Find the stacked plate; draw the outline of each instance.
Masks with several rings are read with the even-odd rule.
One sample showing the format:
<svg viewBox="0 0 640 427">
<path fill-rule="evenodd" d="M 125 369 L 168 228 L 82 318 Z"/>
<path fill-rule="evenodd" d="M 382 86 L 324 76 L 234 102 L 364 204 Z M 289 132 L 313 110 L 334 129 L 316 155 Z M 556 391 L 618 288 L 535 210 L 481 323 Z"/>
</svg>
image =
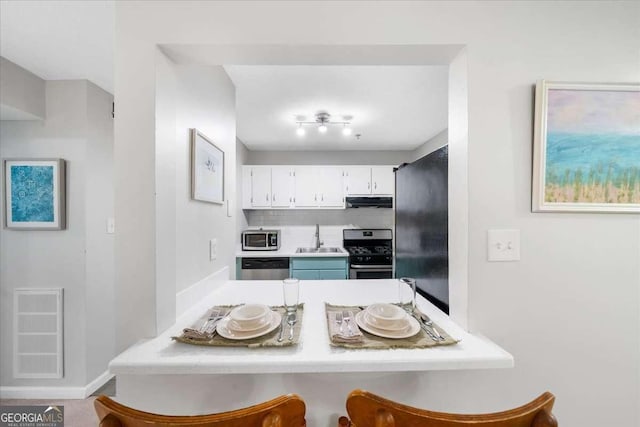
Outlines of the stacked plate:
<svg viewBox="0 0 640 427">
<path fill-rule="evenodd" d="M 369 333 L 385 338 L 398 339 L 407 338 L 416 335 L 420 330 L 420 323 L 397 305 L 382 303 L 369 305 L 365 310 L 358 312 L 355 317 L 357 323 L 360 328 Z"/>
<path fill-rule="evenodd" d="M 277 312 L 271 310 L 268 306 L 260 304 L 247 304 L 236 307 L 232 310 L 227 317 L 218 322 L 216 329 L 219 335 L 225 338 L 235 340 L 244 340 L 259 337 L 267 334 L 273 331 L 280 325 L 281 315 Z"/>
</svg>

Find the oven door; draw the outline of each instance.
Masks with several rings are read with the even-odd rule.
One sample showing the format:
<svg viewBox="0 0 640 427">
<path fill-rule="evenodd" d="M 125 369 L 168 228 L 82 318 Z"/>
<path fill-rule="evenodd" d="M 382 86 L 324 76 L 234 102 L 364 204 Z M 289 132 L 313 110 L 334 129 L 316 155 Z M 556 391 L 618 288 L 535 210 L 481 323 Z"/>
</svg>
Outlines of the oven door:
<svg viewBox="0 0 640 427">
<path fill-rule="evenodd" d="M 350 265 L 350 270 L 349 279 L 388 279 L 392 278 L 392 265 Z"/>
</svg>

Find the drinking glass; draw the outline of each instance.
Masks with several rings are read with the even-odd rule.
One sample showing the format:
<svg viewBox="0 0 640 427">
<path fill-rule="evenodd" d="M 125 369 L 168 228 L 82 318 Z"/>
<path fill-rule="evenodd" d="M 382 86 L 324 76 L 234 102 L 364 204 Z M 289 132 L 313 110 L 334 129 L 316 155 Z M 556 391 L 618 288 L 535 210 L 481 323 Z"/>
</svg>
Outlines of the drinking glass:
<svg viewBox="0 0 640 427">
<path fill-rule="evenodd" d="M 416 296 L 416 280 L 413 278 L 403 277 L 398 280 L 398 286 L 399 302 L 401 306 L 406 311 L 411 314 L 415 310 Z"/>
<path fill-rule="evenodd" d="M 296 278 L 288 278 L 283 280 L 283 291 L 284 303 L 287 313 L 295 313 L 297 310 L 299 295 L 299 280 Z"/>
</svg>

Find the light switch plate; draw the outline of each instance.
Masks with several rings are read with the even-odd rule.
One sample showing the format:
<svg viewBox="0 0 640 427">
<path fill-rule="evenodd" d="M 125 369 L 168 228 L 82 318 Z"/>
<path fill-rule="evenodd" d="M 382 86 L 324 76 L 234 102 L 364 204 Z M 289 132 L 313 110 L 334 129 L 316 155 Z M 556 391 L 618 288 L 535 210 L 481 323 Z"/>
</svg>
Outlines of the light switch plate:
<svg viewBox="0 0 640 427">
<path fill-rule="evenodd" d="M 114 234 L 115 232 L 115 218 L 111 217 L 110 216 L 107 220 L 106 230 L 107 234 Z"/>
<path fill-rule="evenodd" d="M 209 241 L 210 259 L 211 260 L 215 260 L 217 257 L 217 239 L 212 239 Z"/>
<path fill-rule="evenodd" d="M 488 261 L 494 262 L 495 261 L 516 261 L 520 260 L 520 230 L 514 229 L 494 229 L 492 230 L 488 230 Z"/>
</svg>

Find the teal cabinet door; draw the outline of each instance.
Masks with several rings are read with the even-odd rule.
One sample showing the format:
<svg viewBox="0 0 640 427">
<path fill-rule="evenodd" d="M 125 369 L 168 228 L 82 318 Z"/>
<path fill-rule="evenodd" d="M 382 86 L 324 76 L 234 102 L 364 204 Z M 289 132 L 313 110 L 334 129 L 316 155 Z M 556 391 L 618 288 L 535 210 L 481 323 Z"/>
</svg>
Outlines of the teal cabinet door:
<svg viewBox="0 0 640 427">
<path fill-rule="evenodd" d="M 339 280 L 346 279 L 346 272 L 343 268 L 342 270 L 320 270 L 319 273 L 319 279 L 322 280 Z"/>
<path fill-rule="evenodd" d="M 319 271 L 317 270 L 292 270 L 291 273 L 291 277 L 296 278 L 302 280 L 317 280 L 320 278 L 319 275 Z"/>
</svg>

